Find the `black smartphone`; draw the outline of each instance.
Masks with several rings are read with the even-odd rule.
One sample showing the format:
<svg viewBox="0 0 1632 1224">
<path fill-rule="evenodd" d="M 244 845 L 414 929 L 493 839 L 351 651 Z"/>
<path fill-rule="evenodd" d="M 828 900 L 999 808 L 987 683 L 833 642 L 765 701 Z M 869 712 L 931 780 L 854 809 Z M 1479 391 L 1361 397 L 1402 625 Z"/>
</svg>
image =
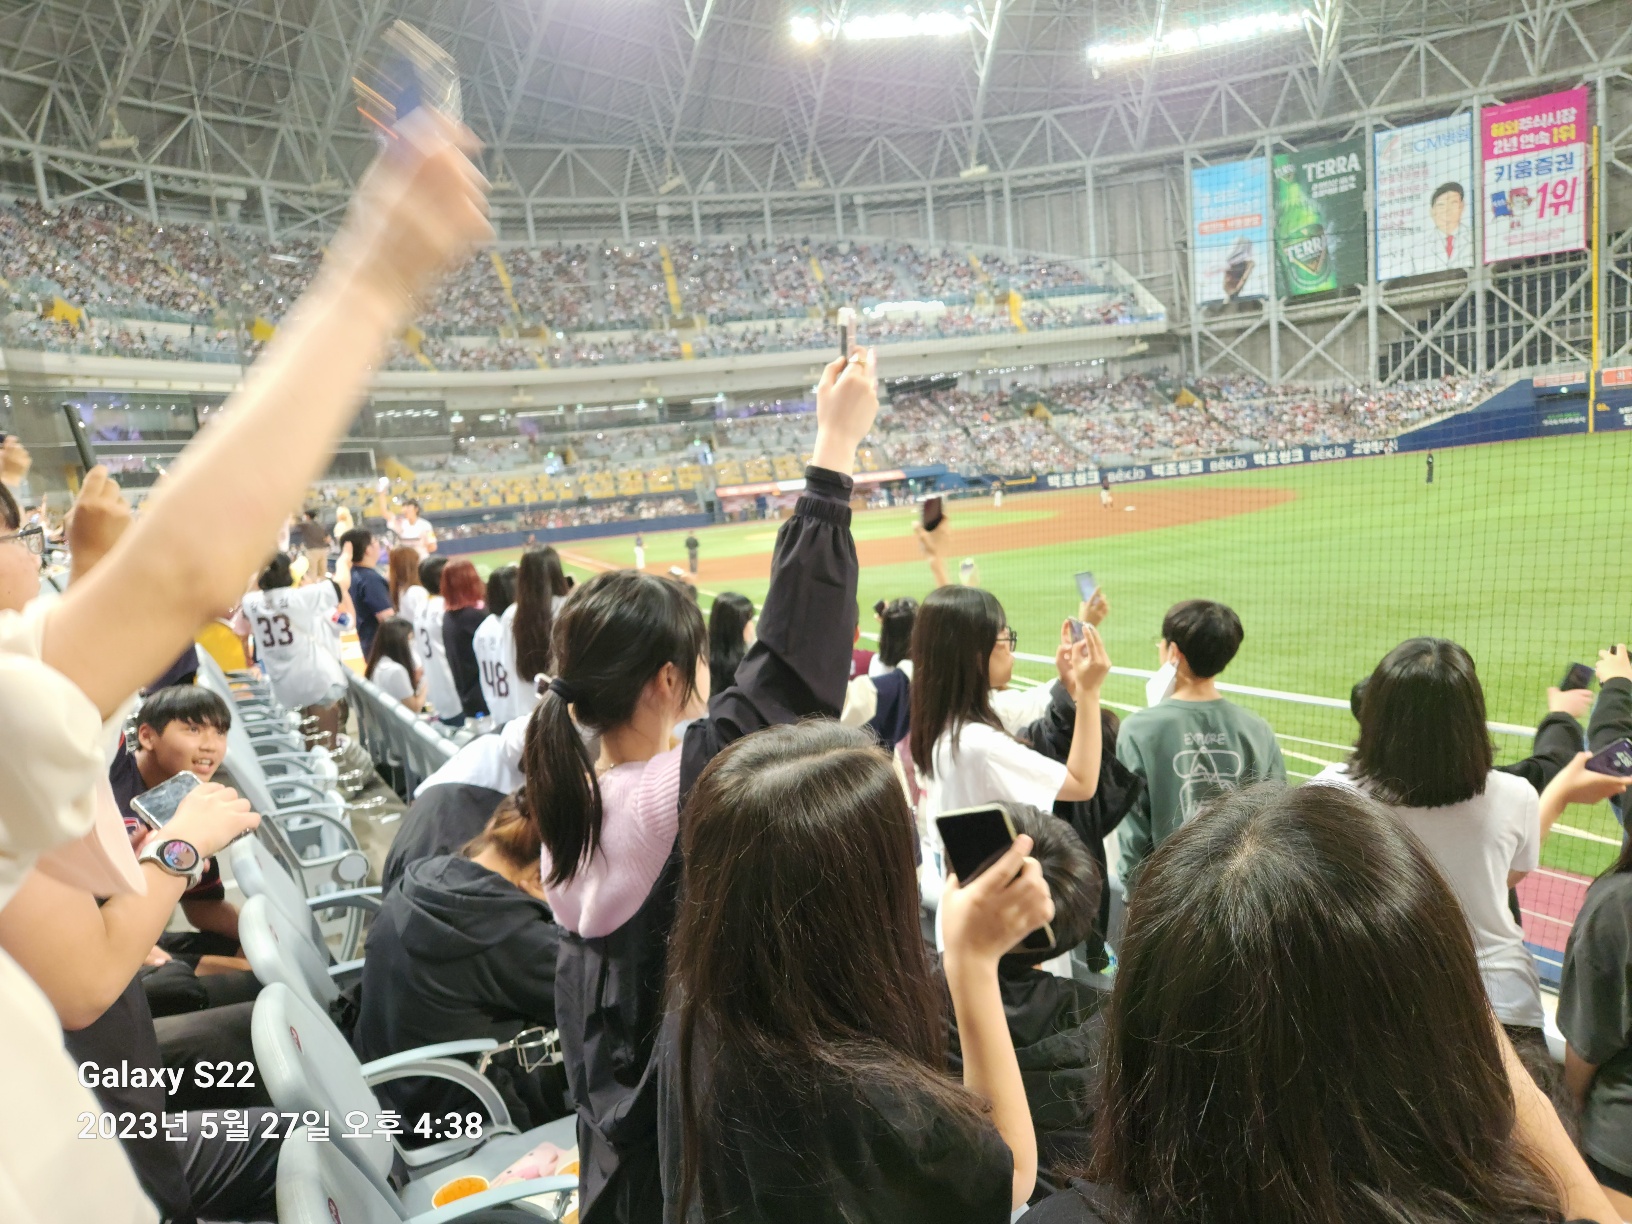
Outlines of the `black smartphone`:
<svg viewBox="0 0 1632 1224">
<path fill-rule="evenodd" d="M 152 829 L 161 829 L 175 814 L 184 798 L 201 784 L 201 779 L 190 771 L 183 770 L 164 782 L 131 799 L 130 807 Z"/>
<path fill-rule="evenodd" d="M 839 339 L 839 352 L 841 357 L 848 357 L 856 335 L 857 314 L 853 307 L 840 307 L 837 313 Z"/>
<path fill-rule="evenodd" d="M 922 504 L 922 525 L 926 531 L 933 532 L 939 527 L 944 517 L 943 504 L 941 496 L 934 496 L 926 499 Z"/>
<path fill-rule="evenodd" d="M 1569 691 L 1589 688 L 1595 676 L 1595 669 L 1585 664 L 1577 662 L 1570 664 L 1559 686 L 1561 691 Z"/>
<path fill-rule="evenodd" d="M 1586 763 L 1585 768 L 1594 772 L 1618 778 L 1632 777 L 1632 740 L 1621 738 L 1592 756 Z"/>
<path fill-rule="evenodd" d="M 82 419 L 76 406 L 69 402 L 62 402 L 61 408 L 68 422 L 71 434 L 84 472 L 88 474 L 97 462 Z"/>
<path fill-rule="evenodd" d="M 1074 575 L 1082 603 L 1090 602 L 1097 588 L 1097 583 L 1093 573 L 1084 571 Z"/>
<path fill-rule="evenodd" d="M 937 818 L 937 824 L 946 852 L 948 863 L 962 885 L 977 877 L 1007 852 L 1017 835 L 1011 817 L 1002 806 L 993 804 L 951 811 Z M 1046 924 L 1024 937 L 1023 946 L 1038 950 L 1054 946 L 1054 935 L 1051 925 Z"/>
</svg>

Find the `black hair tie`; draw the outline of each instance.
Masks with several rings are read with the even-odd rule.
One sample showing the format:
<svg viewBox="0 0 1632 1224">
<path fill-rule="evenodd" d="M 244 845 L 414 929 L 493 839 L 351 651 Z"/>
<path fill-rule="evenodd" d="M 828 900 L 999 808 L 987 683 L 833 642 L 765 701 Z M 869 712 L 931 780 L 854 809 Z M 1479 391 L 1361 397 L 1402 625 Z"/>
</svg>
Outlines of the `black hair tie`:
<svg viewBox="0 0 1632 1224">
<path fill-rule="evenodd" d="M 571 686 L 562 677 L 556 677 L 549 682 L 548 689 L 567 704 L 573 704 L 577 698 Z"/>
</svg>

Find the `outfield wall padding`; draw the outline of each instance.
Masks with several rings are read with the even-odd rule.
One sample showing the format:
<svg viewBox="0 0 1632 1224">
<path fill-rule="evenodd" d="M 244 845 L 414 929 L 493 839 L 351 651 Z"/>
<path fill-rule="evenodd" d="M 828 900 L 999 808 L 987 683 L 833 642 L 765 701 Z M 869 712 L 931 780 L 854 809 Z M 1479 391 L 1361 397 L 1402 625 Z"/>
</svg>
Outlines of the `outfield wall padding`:
<svg viewBox="0 0 1632 1224">
<path fill-rule="evenodd" d="M 711 525 L 714 520 L 706 513 L 555 528 L 537 528 L 464 537 L 439 538 L 438 552 L 448 554 L 462 554 L 525 546 L 531 540 L 539 545 L 561 543 L 586 539 L 697 528 Z"/>
</svg>

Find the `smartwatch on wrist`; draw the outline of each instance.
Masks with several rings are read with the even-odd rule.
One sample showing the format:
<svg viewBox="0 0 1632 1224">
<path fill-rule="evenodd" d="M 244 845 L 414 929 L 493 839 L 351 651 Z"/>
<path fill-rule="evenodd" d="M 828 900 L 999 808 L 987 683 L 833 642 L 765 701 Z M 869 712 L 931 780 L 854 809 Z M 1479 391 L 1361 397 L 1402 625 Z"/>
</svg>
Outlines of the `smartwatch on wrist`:
<svg viewBox="0 0 1632 1224">
<path fill-rule="evenodd" d="M 174 838 L 152 838 L 138 856 L 138 862 L 152 862 L 166 873 L 189 880 L 189 888 L 198 885 L 203 877 L 204 860 L 197 849 L 189 842 Z"/>
</svg>

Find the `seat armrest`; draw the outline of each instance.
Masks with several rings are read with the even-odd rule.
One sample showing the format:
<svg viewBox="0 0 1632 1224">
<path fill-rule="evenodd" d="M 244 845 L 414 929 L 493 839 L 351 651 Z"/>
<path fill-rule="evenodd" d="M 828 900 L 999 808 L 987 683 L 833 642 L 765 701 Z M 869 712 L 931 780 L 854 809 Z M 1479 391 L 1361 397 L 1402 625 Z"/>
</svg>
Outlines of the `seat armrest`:
<svg viewBox="0 0 1632 1224">
<path fill-rule="evenodd" d="M 334 907 L 359 909 L 375 914 L 380 910 L 381 887 L 375 886 L 343 890 L 307 897 L 308 907 L 314 911 Z"/>
<path fill-rule="evenodd" d="M 392 1071 L 401 1066 L 429 1059 L 449 1058 L 456 1055 L 485 1053 L 498 1048 L 499 1043 L 491 1038 L 472 1038 L 438 1043 L 398 1053 L 362 1064 L 361 1069 L 366 1079 L 380 1073 Z"/>
</svg>

